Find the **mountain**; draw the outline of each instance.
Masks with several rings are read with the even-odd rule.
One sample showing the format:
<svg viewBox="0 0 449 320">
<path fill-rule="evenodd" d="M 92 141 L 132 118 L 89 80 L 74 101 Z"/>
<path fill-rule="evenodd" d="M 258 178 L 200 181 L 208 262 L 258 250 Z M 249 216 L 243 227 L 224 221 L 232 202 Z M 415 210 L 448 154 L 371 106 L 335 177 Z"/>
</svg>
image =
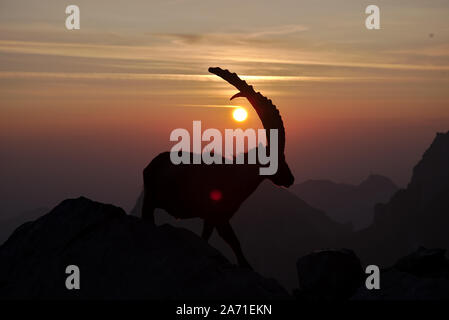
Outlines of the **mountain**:
<svg viewBox="0 0 449 320">
<path fill-rule="evenodd" d="M 162 299 L 207 298 L 213 299 L 228 298 L 288 298 L 286 291 L 273 280 L 267 279 L 254 272 L 233 266 L 222 254 L 190 231 L 164 224 L 155 228 L 135 217 L 126 215 L 120 208 L 91 201 L 85 198 L 64 201 L 50 212 L 37 220 L 23 224 L 0 248 L 0 298 L 147 298 Z M 374 264 L 381 267 L 393 264 L 397 258 L 414 251 L 418 247 L 437 248 L 441 249 L 421 249 L 394 264 L 392 269 L 382 269 L 382 280 L 388 290 L 368 293 L 361 288 L 355 299 L 378 299 L 384 296 L 418 298 L 447 296 L 448 261 L 444 258 L 444 250 L 449 247 L 449 136 L 449 132 L 438 134 L 413 171 L 412 179 L 406 188 L 397 191 L 388 202 L 376 205 L 373 225 L 353 233 L 349 227 L 331 220 L 323 211 L 314 208 L 286 189 L 279 188 L 266 181 L 246 200 L 231 221 L 249 261 L 257 271 L 268 277 L 274 277 L 290 289 L 298 286 L 295 264 L 297 258 L 319 249 L 330 248 L 347 248 L 355 252 L 363 265 Z M 72 263 L 80 267 L 83 290 L 66 290 L 64 285 L 66 277 L 65 268 Z M 165 213 L 157 212 L 157 224 L 167 221 L 176 226 L 184 226 L 200 233 L 202 223 L 199 219 L 175 220 Z M 329 251 L 321 258 L 312 260 L 325 264 L 319 268 L 308 265 L 306 274 L 319 272 L 346 263 Z M 210 244 L 234 260 L 228 247 L 214 234 Z M 363 188 L 376 190 L 376 180 L 368 179 Z M 311 285 L 323 285 L 319 276 Z M 133 212 L 138 215 L 140 204 L 139 200 Z M 346 268 L 340 268 L 336 273 L 346 274 Z M 333 285 L 333 276 L 327 278 L 327 283 Z"/>
<path fill-rule="evenodd" d="M 297 287 L 297 275 L 295 264 L 298 257 L 314 250 L 334 246 L 335 242 L 350 233 L 350 228 L 333 221 L 323 212 L 312 207 L 286 189 L 275 186 L 270 181 L 265 181 L 258 188 L 242 205 L 230 221 L 241 243 L 244 253 L 255 270 L 268 277 L 272 277 L 280 281 L 282 285 L 289 289 Z M 203 222 L 199 219 L 176 220 L 161 210 L 156 210 L 156 224 L 167 223 L 186 228 L 200 234 Z M 230 259 L 234 261 L 234 255 L 225 242 L 214 233 L 210 241 L 211 245 L 218 249 Z M 141 201 L 141 195 L 130 214 L 140 215 Z"/>
<path fill-rule="evenodd" d="M 396 192 L 387 203 L 376 205 L 373 225 L 366 229 L 357 232 L 351 240 L 353 247 L 357 247 L 358 252 L 362 260 L 388 264 L 392 263 L 395 258 L 421 246 L 432 248 L 438 247 L 449 249 L 449 237 L 448 233 L 449 225 L 449 132 L 446 133 L 438 133 L 431 145 L 425 152 L 422 158 L 414 168 L 412 178 L 407 187 Z"/>
<path fill-rule="evenodd" d="M 0 244 L 7 240 L 7 239 L 17 227 L 24 223 L 29 221 L 34 220 L 48 212 L 50 210 L 47 208 L 36 208 L 36 209 L 23 212 L 18 214 L 13 217 L 5 218 L 0 220 Z"/>
<path fill-rule="evenodd" d="M 397 186 L 388 178 L 380 175 L 371 175 L 358 185 L 336 183 L 329 180 L 308 180 L 299 184 L 295 185 L 290 188 L 292 192 L 314 207 L 324 211 L 334 220 L 343 223 L 352 223 L 355 229 L 361 229 L 367 227 L 372 223 L 374 214 L 374 205 L 380 202 L 388 201 L 393 194 L 398 190 Z"/>
<path fill-rule="evenodd" d="M 190 231 L 166 225 L 154 227 L 135 217 L 129 216 L 120 208 L 92 201 L 83 197 L 64 201 L 48 213 L 35 221 L 26 223 L 19 227 L 0 248 L 0 298 L 17 299 L 188 299 L 282 299 L 289 297 L 286 291 L 273 280 L 265 279 L 255 272 L 231 265 L 220 253 Z M 69 265 L 77 265 L 80 271 L 80 290 L 67 290 L 65 284 L 68 275 L 64 272 Z"/>
</svg>

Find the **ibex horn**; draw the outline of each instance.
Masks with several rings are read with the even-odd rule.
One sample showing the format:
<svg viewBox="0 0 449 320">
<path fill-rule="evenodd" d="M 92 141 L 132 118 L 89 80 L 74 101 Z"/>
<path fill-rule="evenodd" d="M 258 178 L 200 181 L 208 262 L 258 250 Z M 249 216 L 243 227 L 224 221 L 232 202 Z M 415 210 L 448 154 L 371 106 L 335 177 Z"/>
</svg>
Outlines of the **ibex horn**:
<svg viewBox="0 0 449 320">
<path fill-rule="evenodd" d="M 232 100 L 239 97 L 246 97 L 242 92 L 238 92 L 238 93 L 234 95 L 229 99 Z"/>
</svg>

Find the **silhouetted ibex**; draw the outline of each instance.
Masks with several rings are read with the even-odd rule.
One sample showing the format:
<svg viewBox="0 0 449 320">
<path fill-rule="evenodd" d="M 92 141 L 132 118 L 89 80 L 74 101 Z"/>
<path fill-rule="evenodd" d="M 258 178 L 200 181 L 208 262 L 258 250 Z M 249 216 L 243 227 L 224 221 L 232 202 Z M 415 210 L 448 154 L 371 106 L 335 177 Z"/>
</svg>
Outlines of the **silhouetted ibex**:
<svg viewBox="0 0 449 320">
<path fill-rule="evenodd" d="M 144 185 L 144 193 L 142 211 L 142 218 L 148 220 L 154 224 L 154 208 L 164 209 L 172 216 L 182 219 L 197 217 L 202 218 L 204 222 L 202 236 L 207 242 L 215 227 L 220 236 L 227 242 L 236 255 L 239 265 L 251 268 L 244 256 L 239 242 L 229 222 L 230 219 L 249 195 L 251 195 L 261 182 L 266 178 L 279 186 L 289 187 L 293 184 L 294 178 L 286 162 L 284 153 L 285 141 L 285 132 L 282 119 L 278 111 L 271 101 L 266 98 L 242 80 L 234 73 L 218 68 L 209 68 L 209 72 L 219 76 L 237 88 L 239 92 L 231 98 L 240 97 L 246 97 L 258 114 L 267 133 L 267 143 L 269 144 L 269 129 L 278 129 L 278 169 L 276 173 L 270 176 L 260 175 L 259 170 L 262 164 L 226 164 L 223 157 L 223 164 L 180 164 L 176 165 L 171 162 L 169 152 L 162 153 L 155 157 L 143 171 Z M 248 153 L 244 153 L 245 159 Z"/>
</svg>

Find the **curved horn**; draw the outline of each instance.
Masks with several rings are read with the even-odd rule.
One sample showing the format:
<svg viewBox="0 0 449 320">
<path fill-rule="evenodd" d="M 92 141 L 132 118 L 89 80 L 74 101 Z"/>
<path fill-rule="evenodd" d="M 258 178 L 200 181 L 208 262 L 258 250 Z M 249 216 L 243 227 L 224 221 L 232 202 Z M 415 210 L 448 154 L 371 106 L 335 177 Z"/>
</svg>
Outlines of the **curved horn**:
<svg viewBox="0 0 449 320">
<path fill-rule="evenodd" d="M 238 93 L 234 95 L 229 99 L 232 100 L 239 97 L 245 97 L 245 96 L 242 92 L 238 92 Z"/>
<path fill-rule="evenodd" d="M 224 70 L 218 67 L 212 67 L 208 69 L 208 71 L 220 77 L 238 89 L 240 92 L 231 97 L 231 100 L 238 97 L 246 97 L 257 113 L 266 131 L 267 137 L 267 143 L 269 143 L 269 129 L 278 129 L 279 141 L 279 155 L 284 156 L 285 140 L 285 131 L 282 119 L 280 115 L 279 111 L 273 103 L 259 92 L 255 92 L 252 86 L 248 85 L 245 81 L 240 79 L 236 73 L 232 73 L 228 70 Z"/>
</svg>

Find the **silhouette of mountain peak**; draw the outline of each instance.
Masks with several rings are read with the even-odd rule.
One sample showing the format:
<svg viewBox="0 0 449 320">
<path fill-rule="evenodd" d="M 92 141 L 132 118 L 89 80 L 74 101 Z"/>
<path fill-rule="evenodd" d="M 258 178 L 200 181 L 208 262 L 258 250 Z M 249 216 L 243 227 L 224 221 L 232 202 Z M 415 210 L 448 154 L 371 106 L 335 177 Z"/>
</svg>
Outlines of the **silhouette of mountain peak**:
<svg viewBox="0 0 449 320">
<path fill-rule="evenodd" d="M 373 257 L 379 251 L 383 252 L 383 260 L 389 262 L 396 256 L 419 246 L 448 248 L 449 243 L 447 233 L 449 222 L 449 132 L 445 133 L 438 133 L 430 147 L 425 151 L 422 158 L 414 168 L 411 181 L 405 189 L 398 190 L 386 204 L 378 204 L 375 209 L 374 223 L 365 235 L 371 243 L 373 250 Z M 376 235 L 382 235 L 381 240 Z M 361 244 L 365 240 L 359 240 Z"/>
<path fill-rule="evenodd" d="M 383 190 L 388 189 L 396 190 L 397 188 L 396 184 L 389 178 L 378 174 L 370 174 L 367 178 L 360 183 L 358 187 L 367 191 L 374 190 L 372 191 L 381 189 Z"/>
<path fill-rule="evenodd" d="M 424 154 L 420 162 L 414 167 L 411 181 L 408 188 L 415 189 L 419 189 L 421 204 L 426 204 L 441 193 L 441 191 L 449 187 L 449 131 L 446 133 L 437 133 L 435 138 L 431 145 Z"/>
</svg>

